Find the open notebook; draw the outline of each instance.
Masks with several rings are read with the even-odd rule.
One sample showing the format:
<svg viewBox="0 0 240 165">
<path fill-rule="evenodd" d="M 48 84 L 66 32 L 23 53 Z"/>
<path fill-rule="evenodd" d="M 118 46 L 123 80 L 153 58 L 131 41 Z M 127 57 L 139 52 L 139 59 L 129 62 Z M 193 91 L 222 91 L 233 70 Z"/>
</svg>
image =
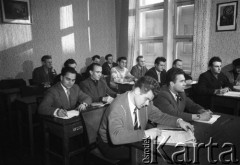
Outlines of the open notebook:
<svg viewBox="0 0 240 165">
<path fill-rule="evenodd" d="M 196 142 L 196 139 L 192 131 L 190 130 L 186 131 L 182 130 L 162 130 L 161 136 L 158 137 L 158 143 L 162 143 L 160 144 L 166 143 L 166 145 L 176 146 L 175 145 L 177 144 L 181 146 L 187 145 L 188 146 L 194 146 Z"/>
<path fill-rule="evenodd" d="M 219 115 L 212 115 L 211 119 L 209 121 L 195 120 L 195 122 L 199 122 L 203 123 L 212 124 L 217 121 L 217 119 L 221 116 Z"/>
<path fill-rule="evenodd" d="M 67 115 L 69 116 L 62 117 L 58 117 L 58 118 L 65 119 L 70 119 L 71 118 L 79 115 L 79 111 L 77 110 L 69 110 L 71 111 L 67 111 Z"/>
</svg>

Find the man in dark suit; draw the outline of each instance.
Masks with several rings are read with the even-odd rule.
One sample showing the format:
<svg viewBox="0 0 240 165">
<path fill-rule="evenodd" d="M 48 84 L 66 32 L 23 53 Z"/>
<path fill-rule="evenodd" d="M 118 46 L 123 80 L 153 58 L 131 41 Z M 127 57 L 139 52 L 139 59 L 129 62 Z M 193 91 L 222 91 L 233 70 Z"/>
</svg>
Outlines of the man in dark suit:
<svg viewBox="0 0 240 165">
<path fill-rule="evenodd" d="M 40 114 L 45 115 L 49 115 L 57 117 L 63 117 L 67 116 L 67 110 L 71 110 L 76 109 L 81 110 L 85 110 L 88 105 L 91 104 L 92 100 L 88 95 L 81 91 L 78 85 L 74 84 L 76 77 L 76 72 L 74 68 L 68 67 L 64 67 L 61 72 L 61 81 L 56 84 L 49 89 L 44 97 L 43 101 L 40 103 L 39 108 L 38 110 Z"/>
<path fill-rule="evenodd" d="M 202 120 L 207 121 L 211 118 L 211 111 L 206 110 L 198 104 L 194 103 L 191 99 L 186 96 L 184 90 L 186 85 L 185 80 L 184 73 L 182 69 L 176 68 L 171 68 L 171 69 L 167 71 L 166 79 L 167 85 L 167 87 L 164 87 L 162 90 L 154 100 L 154 105 L 161 110 L 166 113 L 174 116 L 179 117 L 186 121 L 198 120 Z"/>
<path fill-rule="evenodd" d="M 209 70 L 205 72 L 200 75 L 197 87 L 198 97 L 199 104 L 206 108 L 210 108 L 211 104 L 211 96 L 217 94 L 223 94 L 229 91 L 230 90 L 232 90 L 232 86 L 229 81 L 227 77 L 221 72 L 221 66 L 222 62 L 220 58 L 218 57 L 212 57 L 209 62 L 208 67 L 209 65 Z"/>
<path fill-rule="evenodd" d="M 126 144 L 135 142 L 140 141 L 145 137 L 149 137 L 153 139 L 160 135 L 161 131 L 157 128 L 146 129 L 147 122 L 150 120 L 157 123 L 174 127 L 181 127 L 186 130 L 190 129 L 193 131 L 193 126 L 179 118 L 174 117 L 167 114 L 163 113 L 157 108 L 153 105 L 151 101 L 160 89 L 158 82 L 152 78 L 148 76 L 141 77 L 136 83 L 133 90 L 125 93 L 117 97 L 106 110 L 103 116 L 101 124 L 100 124 L 98 140 L 98 145 L 103 154 L 107 157 L 113 159 L 125 159 L 129 158 L 129 148 L 122 144 Z"/>
<path fill-rule="evenodd" d="M 150 69 L 146 72 L 145 76 L 149 76 L 153 78 L 159 82 L 160 87 L 161 87 L 166 84 L 166 70 L 164 69 L 165 67 L 166 59 L 163 57 L 157 57 L 155 60 L 155 66 Z"/>
<path fill-rule="evenodd" d="M 36 85 L 40 86 L 49 87 L 51 86 L 53 82 L 55 77 L 57 74 L 55 70 L 52 66 L 52 57 L 49 55 L 45 55 L 41 58 L 42 64 L 42 66 L 40 67 L 35 68 L 32 74 L 33 84 Z"/>
<path fill-rule="evenodd" d="M 105 57 L 106 62 L 102 65 L 102 73 L 104 76 L 105 77 L 110 77 L 111 75 L 111 68 L 116 67 L 118 64 L 114 62 L 113 61 L 113 55 L 111 54 L 107 54 Z"/>
<path fill-rule="evenodd" d="M 92 63 L 100 63 L 100 56 L 98 55 L 94 55 L 92 58 Z M 90 64 L 86 69 L 86 70 L 83 74 L 84 79 L 88 78 L 90 75 L 89 71 L 90 69 Z"/>
<path fill-rule="evenodd" d="M 178 68 L 182 69 L 183 63 L 182 64 L 182 60 L 178 59 L 175 59 L 173 62 L 172 67 L 174 68 Z M 188 80 L 192 80 L 192 77 L 184 72 L 184 76 L 186 81 Z"/>
<path fill-rule="evenodd" d="M 132 68 L 130 73 L 137 79 L 138 79 L 143 76 L 145 75 L 145 74 L 148 70 L 145 65 L 145 61 L 143 57 L 144 56 L 138 56 L 136 59 L 137 64 L 134 66 Z"/>
<path fill-rule="evenodd" d="M 102 102 L 111 103 L 114 97 L 116 97 L 116 93 L 111 90 L 108 86 L 103 78 L 101 78 L 102 74 L 102 67 L 100 64 L 94 63 L 92 64 L 91 64 L 89 68 L 90 70 L 90 77 L 80 83 L 80 88 L 87 94 L 92 98 L 93 102 Z"/>
</svg>

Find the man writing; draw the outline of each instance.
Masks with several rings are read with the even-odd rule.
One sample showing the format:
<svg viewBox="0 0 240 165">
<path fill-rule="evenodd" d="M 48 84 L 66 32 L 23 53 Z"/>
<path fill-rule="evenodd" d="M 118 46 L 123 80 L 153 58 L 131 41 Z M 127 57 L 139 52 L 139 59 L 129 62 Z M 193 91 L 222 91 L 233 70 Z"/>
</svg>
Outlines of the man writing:
<svg viewBox="0 0 240 165">
<path fill-rule="evenodd" d="M 117 97 L 111 104 L 105 112 L 102 119 L 99 130 L 98 145 L 102 153 L 107 157 L 113 159 L 129 159 L 129 148 L 122 144 L 126 144 L 141 141 L 145 137 L 150 137 L 153 139 L 160 135 L 161 135 L 161 131 L 157 128 L 146 129 L 147 121 L 150 120 L 157 123 L 174 127 L 180 127 L 186 130 L 190 129 L 193 131 L 193 126 L 179 118 L 174 117 L 167 114 L 163 113 L 153 105 L 151 101 L 152 101 L 154 97 L 159 91 L 159 86 L 158 82 L 149 76 L 145 76 L 140 78 L 135 84 L 134 88 L 130 91 L 123 94 Z"/>
<path fill-rule="evenodd" d="M 164 87 L 162 90 L 154 100 L 154 105 L 159 108 L 164 112 L 170 115 L 174 116 L 179 117 L 186 121 L 201 120 L 208 121 L 211 117 L 211 111 L 207 110 L 203 110 L 205 109 L 199 105 L 195 103 L 189 98 L 186 96 L 184 91 L 186 84 L 183 70 L 178 68 L 171 68 L 167 73 L 166 77 L 167 87 Z M 189 112 L 185 112 L 186 109 Z"/>
<path fill-rule="evenodd" d="M 100 64 L 96 63 L 92 63 L 89 67 L 90 71 L 90 77 L 85 80 L 82 82 L 80 84 L 81 89 L 92 98 L 93 102 L 102 102 L 111 103 L 113 99 L 116 95 L 116 93 L 111 90 L 108 86 L 103 78 L 101 78 L 102 76 L 102 68 Z"/>
<path fill-rule="evenodd" d="M 80 110 L 85 110 L 88 105 L 91 104 L 92 100 L 88 95 L 81 91 L 78 85 L 74 84 L 76 77 L 76 72 L 74 68 L 68 67 L 64 67 L 61 72 L 61 76 L 60 79 L 62 80 L 50 88 L 47 92 L 40 105 L 38 110 L 40 114 L 45 115 L 49 115 L 57 117 L 63 117 L 67 116 L 67 110 L 77 109 Z"/>
</svg>

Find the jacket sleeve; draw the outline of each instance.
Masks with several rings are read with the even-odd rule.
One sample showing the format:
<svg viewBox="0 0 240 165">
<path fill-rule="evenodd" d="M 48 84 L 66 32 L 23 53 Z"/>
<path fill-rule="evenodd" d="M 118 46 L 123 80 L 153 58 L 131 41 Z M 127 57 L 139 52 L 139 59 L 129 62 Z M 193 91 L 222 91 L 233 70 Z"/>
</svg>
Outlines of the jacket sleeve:
<svg viewBox="0 0 240 165">
<path fill-rule="evenodd" d="M 86 103 L 89 105 L 92 103 L 92 98 L 81 90 L 82 89 L 78 88 L 78 99 L 79 103 L 85 102 Z"/>
<path fill-rule="evenodd" d="M 57 108 L 61 108 L 59 107 L 54 107 L 54 98 L 57 98 L 56 94 L 50 90 L 48 91 L 47 92 L 39 106 L 38 111 L 39 114 L 44 115 L 48 115 L 52 116 Z"/>
<path fill-rule="evenodd" d="M 186 113 L 187 112 L 182 112 L 177 109 L 175 109 L 173 105 L 171 103 L 169 99 L 165 96 L 161 94 L 160 93 L 154 101 L 154 105 L 159 109 L 161 109 L 161 111 L 170 115 L 175 116 L 181 118 L 186 121 L 191 121 L 192 119 L 192 114 Z"/>
<path fill-rule="evenodd" d="M 149 120 L 150 120 L 156 123 L 164 125 L 176 127 L 178 126 L 177 123 L 177 119 L 179 118 L 172 116 L 171 116 L 167 114 L 162 112 L 161 110 L 154 106 L 152 102 L 151 102 L 148 108 L 148 114 Z"/>
<path fill-rule="evenodd" d="M 135 66 L 133 66 L 130 73 L 135 77 L 138 78 L 137 69 Z"/>
<path fill-rule="evenodd" d="M 197 86 L 197 90 L 200 95 L 213 95 L 215 90 L 210 88 L 208 88 L 208 82 L 209 84 L 207 77 L 203 74 L 201 74 L 199 78 L 198 84 Z"/>
<path fill-rule="evenodd" d="M 96 97 L 92 91 L 92 90 L 89 84 L 84 81 L 85 82 L 81 82 L 80 85 L 82 92 L 83 93 L 91 97 L 92 101 L 93 102 L 97 102 L 101 101 L 100 98 L 101 97 Z"/>
<path fill-rule="evenodd" d="M 39 70 L 36 69 L 38 68 L 34 69 L 33 73 L 32 74 L 32 78 L 34 85 L 41 85 L 41 81 L 40 77 Z"/>
<path fill-rule="evenodd" d="M 203 107 L 198 104 L 197 104 L 190 99 L 191 98 L 186 97 L 186 105 L 185 109 L 189 112 L 191 113 L 198 114 L 199 112 L 199 110 L 204 109 Z"/>
</svg>

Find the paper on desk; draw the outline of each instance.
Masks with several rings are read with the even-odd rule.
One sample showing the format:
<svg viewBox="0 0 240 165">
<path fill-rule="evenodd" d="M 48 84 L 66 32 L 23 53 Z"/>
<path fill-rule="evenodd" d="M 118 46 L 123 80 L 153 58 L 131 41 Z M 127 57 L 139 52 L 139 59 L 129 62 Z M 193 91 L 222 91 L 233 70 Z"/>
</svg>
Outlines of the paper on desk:
<svg viewBox="0 0 240 165">
<path fill-rule="evenodd" d="M 134 81 L 130 81 L 132 82 L 121 82 L 118 84 L 127 84 L 134 85 Z"/>
<path fill-rule="evenodd" d="M 171 130 L 162 130 L 161 136 L 158 137 L 158 143 L 162 143 L 162 144 L 166 142 L 166 145 L 173 145 L 175 146 L 177 144 L 181 144 L 186 145 L 192 143 L 190 144 L 194 144 L 196 141 L 196 139 L 194 135 L 191 130 L 186 131 L 182 130 L 181 131 Z"/>
<path fill-rule="evenodd" d="M 75 110 L 69 110 L 71 111 L 67 111 L 67 116 L 63 117 L 59 117 L 59 118 L 64 119 L 70 119 L 71 118 L 79 115 L 79 111 Z"/>
<path fill-rule="evenodd" d="M 102 107 L 106 105 L 108 103 L 97 102 L 95 102 L 90 105 L 94 107 L 96 106 L 97 107 Z"/>
<path fill-rule="evenodd" d="M 240 92 L 236 92 L 230 91 L 228 92 L 222 95 L 226 96 L 235 97 L 240 97 Z"/>
<path fill-rule="evenodd" d="M 221 116 L 219 115 L 212 115 L 212 117 L 209 121 L 195 120 L 197 122 L 205 123 L 210 124 L 214 124 L 212 123 L 216 122 L 216 120 Z"/>
</svg>

